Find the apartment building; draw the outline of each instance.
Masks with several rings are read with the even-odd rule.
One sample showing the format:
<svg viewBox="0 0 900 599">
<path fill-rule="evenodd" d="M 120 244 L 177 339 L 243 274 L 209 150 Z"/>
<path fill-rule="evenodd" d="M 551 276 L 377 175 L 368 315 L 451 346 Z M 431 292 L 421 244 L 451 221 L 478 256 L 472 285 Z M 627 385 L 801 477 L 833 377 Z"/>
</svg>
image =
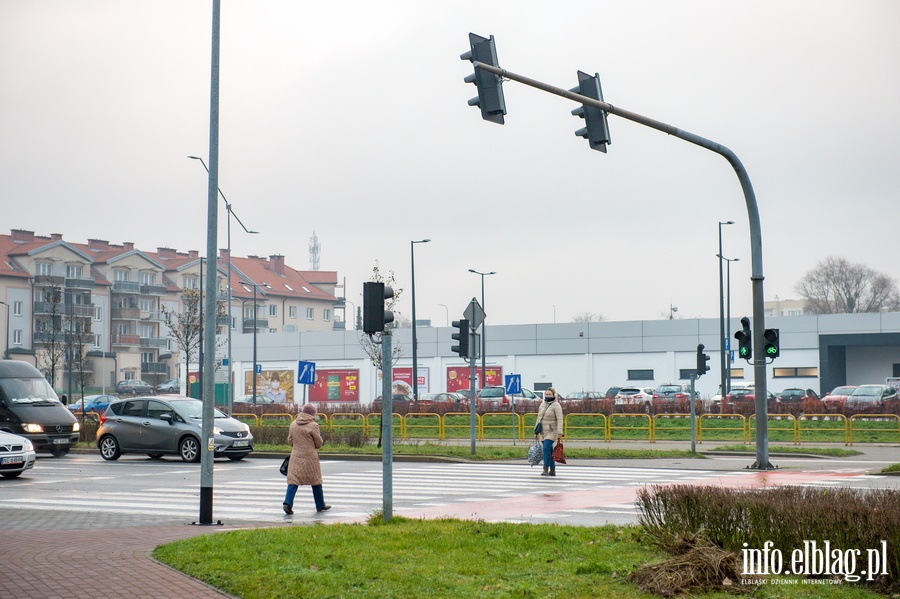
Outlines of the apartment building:
<svg viewBox="0 0 900 599">
<path fill-rule="evenodd" d="M 81 244 L 64 240 L 60 233 L 42 237 L 31 231 L 15 229 L 0 237 L 0 304 L 7 310 L 0 324 L 4 340 L 3 358 L 25 360 L 42 370 L 61 389 L 74 377 L 86 386 L 113 386 L 118 380 L 138 378 L 154 384 L 172 377 L 184 378 L 185 350 L 196 351 L 199 322 L 206 277 L 215 271 L 217 295 L 216 334 L 225 334 L 229 325 L 236 332 L 264 334 L 279 332 L 325 331 L 344 327 L 335 317 L 337 273 L 333 271 L 300 271 L 287 266 L 282 255 L 233 257 L 223 249 L 212 268 L 196 250 L 181 252 L 168 247 L 146 252 L 128 241 L 117 245 L 97 238 Z M 179 327 L 189 333 L 186 340 L 175 333 Z"/>
</svg>

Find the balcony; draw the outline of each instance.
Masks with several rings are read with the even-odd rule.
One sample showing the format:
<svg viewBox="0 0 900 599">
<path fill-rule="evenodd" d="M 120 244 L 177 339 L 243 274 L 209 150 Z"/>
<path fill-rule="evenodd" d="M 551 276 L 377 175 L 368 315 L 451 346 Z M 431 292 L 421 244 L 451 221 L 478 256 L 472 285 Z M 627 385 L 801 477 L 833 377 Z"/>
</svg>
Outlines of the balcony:
<svg viewBox="0 0 900 599">
<path fill-rule="evenodd" d="M 112 335 L 112 344 L 116 345 L 139 346 L 141 339 L 139 335 L 127 334 Z"/>
<path fill-rule="evenodd" d="M 141 374 L 168 374 L 168 366 L 166 363 L 156 362 L 141 362 Z"/>
<path fill-rule="evenodd" d="M 337 320 L 333 322 L 333 330 L 345 330 L 346 328 L 346 323 L 343 321 L 337 321 Z"/>
<path fill-rule="evenodd" d="M 140 311 L 140 320 L 147 321 L 153 321 L 162 322 L 166 320 L 165 315 L 162 311 Z"/>
<path fill-rule="evenodd" d="M 94 305 L 76 304 L 68 304 L 64 306 L 65 314 L 70 316 L 85 317 L 94 317 Z"/>
<path fill-rule="evenodd" d="M 162 337 L 145 337 L 141 336 L 140 339 L 140 347 L 145 348 L 166 348 L 169 342 L 168 338 Z"/>
<path fill-rule="evenodd" d="M 43 275 L 36 275 L 34 278 L 34 282 L 35 286 L 57 286 L 61 287 L 65 285 L 66 278 L 61 276 Z"/>
<path fill-rule="evenodd" d="M 221 327 L 228 327 L 230 324 L 230 320 L 228 314 L 224 315 L 218 315 L 216 318 L 216 326 Z"/>
<path fill-rule="evenodd" d="M 268 319 L 259 319 L 245 318 L 243 321 L 243 329 L 251 331 L 255 329 L 266 328 L 268 327 Z"/>
<path fill-rule="evenodd" d="M 49 331 L 36 331 L 33 335 L 33 341 L 36 343 L 50 343 L 54 342 L 59 343 L 66 343 L 66 336 L 64 332 L 59 331 L 55 332 Z"/>
<path fill-rule="evenodd" d="M 113 281 L 112 291 L 116 293 L 133 293 L 137 294 L 141 292 L 141 284 L 135 281 Z"/>
<path fill-rule="evenodd" d="M 157 285 L 140 285 L 140 293 L 143 295 L 152 295 L 165 296 L 167 293 L 167 289 L 165 286 Z"/>
<path fill-rule="evenodd" d="M 111 318 L 118 320 L 137 320 L 141 318 L 141 311 L 137 308 L 112 307 L 111 312 Z"/>
<path fill-rule="evenodd" d="M 91 279 L 71 278 L 65 278 L 65 286 L 68 288 L 91 289 L 95 286 L 95 282 Z"/>
<path fill-rule="evenodd" d="M 54 314 L 58 315 L 62 313 L 63 307 L 59 302 L 51 302 L 35 301 L 33 307 L 34 315 L 47 315 Z"/>
</svg>

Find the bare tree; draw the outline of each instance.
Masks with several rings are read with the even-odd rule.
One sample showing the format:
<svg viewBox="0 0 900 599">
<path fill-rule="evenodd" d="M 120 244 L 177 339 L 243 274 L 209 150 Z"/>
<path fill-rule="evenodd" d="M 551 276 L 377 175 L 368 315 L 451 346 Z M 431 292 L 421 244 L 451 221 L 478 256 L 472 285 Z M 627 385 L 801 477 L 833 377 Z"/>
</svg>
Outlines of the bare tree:
<svg viewBox="0 0 900 599">
<path fill-rule="evenodd" d="M 900 306 L 900 298 L 895 281 L 891 277 L 877 272 L 862 264 L 851 264 L 844 258 L 828 257 L 802 278 L 795 288 L 797 292 L 806 302 L 807 309 L 814 314 L 855 313 L 866 313 L 897 310 Z"/>
<path fill-rule="evenodd" d="M 93 335 L 89 319 L 82 315 L 67 315 L 67 323 L 65 328 L 67 343 L 70 353 L 69 368 L 71 369 L 82 397 L 90 378 L 88 371 L 91 371 L 91 361 L 87 359 L 87 351 L 93 340 Z M 70 396 L 69 401 L 74 401 Z"/>
<path fill-rule="evenodd" d="M 66 353 L 66 340 L 63 331 L 63 294 L 61 288 L 56 285 L 42 289 L 40 302 L 45 316 L 41 316 L 36 322 L 37 338 L 43 345 L 39 360 L 45 371 L 45 376 L 52 386 L 56 386 L 57 378 L 57 373 L 63 365 Z"/>
<path fill-rule="evenodd" d="M 600 322 L 604 320 L 604 316 L 596 314 L 589 312 L 581 312 L 573 318 L 572 322 L 577 323 L 581 323 Z"/>
<path fill-rule="evenodd" d="M 360 330 L 359 345 L 369 357 L 372 363 L 378 370 L 382 370 L 382 356 L 381 333 L 369 335 Z M 381 282 L 393 289 L 395 297 L 385 302 L 385 309 L 393 311 L 394 307 L 398 302 L 403 290 L 397 287 L 394 272 L 389 270 L 386 278 L 382 275 L 379 267 L 376 262 L 370 281 L 375 282 Z M 396 364 L 399 359 L 404 353 L 404 349 L 400 344 L 394 343 L 391 348 L 392 358 L 392 365 Z M 388 324 L 387 327 L 398 328 L 392 324 Z M 395 313 L 395 320 L 400 315 Z"/>
<path fill-rule="evenodd" d="M 201 328 L 200 315 L 200 291 L 196 289 L 184 289 L 182 293 L 182 312 L 176 312 L 163 305 L 160 309 L 169 331 L 170 338 L 174 340 L 185 362 L 185 373 L 189 373 L 189 365 L 193 355 L 199 356 Z"/>
</svg>

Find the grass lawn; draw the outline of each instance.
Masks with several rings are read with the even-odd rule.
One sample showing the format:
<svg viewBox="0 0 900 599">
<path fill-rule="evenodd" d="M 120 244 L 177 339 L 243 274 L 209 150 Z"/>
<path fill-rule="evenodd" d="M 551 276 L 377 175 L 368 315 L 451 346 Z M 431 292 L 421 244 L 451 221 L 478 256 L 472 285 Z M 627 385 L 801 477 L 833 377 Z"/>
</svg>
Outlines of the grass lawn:
<svg viewBox="0 0 900 599">
<path fill-rule="evenodd" d="M 446 520 L 408 520 L 396 517 L 386 525 L 375 515 L 368 524 L 290 526 L 207 534 L 156 548 L 153 557 L 231 594 L 244 599 L 313 597 L 320 598 L 456 598 L 489 597 L 650 598 L 626 579 L 636 566 L 662 561 L 667 555 L 643 540 L 639 527 L 581 527 Z M 881 597 L 853 586 L 799 585 L 787 586 L 765 584 L 750 596 L 764 598 L 842 597 L 856 599 Z M 734 598 L 734 593 L 716 591 L 689 595 L 713 599 Z"/>
</svg>

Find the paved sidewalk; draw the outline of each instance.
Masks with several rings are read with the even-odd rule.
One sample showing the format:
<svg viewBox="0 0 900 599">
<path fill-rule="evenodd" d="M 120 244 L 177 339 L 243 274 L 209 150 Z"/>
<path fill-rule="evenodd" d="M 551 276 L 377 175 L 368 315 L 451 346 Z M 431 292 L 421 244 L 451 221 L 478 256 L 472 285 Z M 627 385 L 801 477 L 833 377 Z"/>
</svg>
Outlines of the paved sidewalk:
<svg viewBox="0 0 900 599">
<path fill-rule="evenodd" d="M 157 599 L 191 599 L 222 598 L 228 595 L 151 559 L 150 554 L 156 546 L 198 535 L 258 526 L 258 523 L 230 522 L 222 526 L 195 526 L 179 520 L 129 515 L 112 516 L 87 513 L 10 508 L 0 508 L 0 546 L 4 547 L 4 566 L 0 571 L 0 596 L 18 599 L 69 599 L 73 597 L 88 597 L 92 599 L 134 599 L 139 596 Z M 850 465 L 871 464 L 870 472 L 875 472 L 888 463 L 900 463 L 900 444 L 873 444 L 850 446 L 864 455 L 845 458 L 824 458 L 816 456 L 787 456 L 779 453 L 776 445 L 770 446 L 770 459 L 778 468 L 829 469 Z M 607 466 L 736 470 L 735 459 L 747 461 L 736 468 L 745 468 L 753 462 L 755 447 L 750 444 L 745 455 L 716 459 L 715 444 L 697 445 L 697 452 L 708 454 L 712 459 L 672 458 L 661 459 L 603 460 Z M 591 443 L 598 446 L 636 449 L 686 449 L 686 442 L 666 442 L 646 443 L 631 442 Z M 592 460 L 569 460 L 573 465 L 596 462 Z M 576 447 L 584 442 L 571 442 Z"/>
</svg>

